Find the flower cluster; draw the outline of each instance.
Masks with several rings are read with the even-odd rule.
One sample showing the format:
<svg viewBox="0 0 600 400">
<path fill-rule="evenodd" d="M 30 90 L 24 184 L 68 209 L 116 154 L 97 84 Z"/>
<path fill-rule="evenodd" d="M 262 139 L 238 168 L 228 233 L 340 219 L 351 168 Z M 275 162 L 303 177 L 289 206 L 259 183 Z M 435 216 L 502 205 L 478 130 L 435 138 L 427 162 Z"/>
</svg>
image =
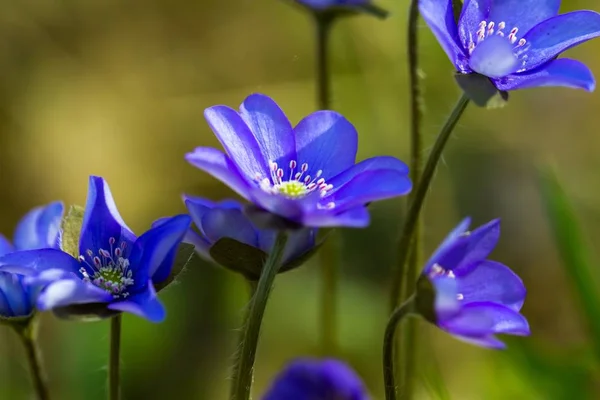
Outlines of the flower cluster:
<svg viewBox="0 0 600 400">
<path fill-rule="evenodd" d="M 221 104 L 207 108 L 203 115 L 223 148 L 198 147 L 184 156 L 186 161 L 225 184 L 244 200 L 215 201 L 190 195 L 182 197 L 188 213 L 157 219 L 148 230 L 137 237 L 120 216 L 107 182 L 99 176 L 90 176 L 85 208 L 64 217 L 64 203 L 57 202 L 33 209 L 18 223 L 12 243 L 0 234 L 0 322 L 15 327 L 25 343 L 30 361 L 37 362 L 33 340 L 34 313 L 52 310 L 59 317 L 78 319 L 113 318 L 111 364 L 111 398 L 118 398 L 119 334 L 121 313 L 130 313 L 156 323 L 165 320 L 166 310 L 156 294 L 170 283 L 196 253 L 213 263 L 242 274 L 252 289 L 230 399 L 249 400 L 253 377 L 254 361 L 267 301 L 277 274 L 299 266 L 318 250 L 330 228 L 361 228 L 370 225 L 370 203 L 407 195 L 413 186 L 406 163 L 392 156 L 377 156 L 357 162 L 358 132 L 349 120 L 336 111 L 318 110 L 293 125 L 277 103 L 265 94 L 250 94 L 237 110 Z M 461 76 L 470 76 L 484 82 L 495 92 L 542 86 L 566 86 L 592 91 L 596 85 L 591 71 L 582 62 L 557 56 L 570 48 L 600 35 L 600 13 L 579 11 L 558 15 L 560 0 L 465 0 L 458 16 L 455 0 L 417 0 L 420 12 Z M 521 279 L 506 265 L 488 258 L 500 238 L 500 223 L 497 219 L 469 232 L 470 219 L 465 219 L 453 230 L 425 264 L 419 277 L 412 276 L 402 288 L 415 289 L 412 296 L 392 312 L 384 337 L 384 372 L 386 399 L 395 400 L 393 348 L 395 330 L 402 317 L 417 313 L 457 339 L 487 348 L 504 348 L 497 334 L 530 335 L 529 323 L 521 312 L 527 292 Z M 299 359 L 289 364 L 275 379 L 262 400 L 370 400 L 367 388 L 351 367 L 338 360 Z M 399 248 L 401 256 L 415 255 L 418 244 L 414 236 L 424 198 L 446 140 L 470 100 L 464 95 L 440 134 L 423 173 L 416 174 L 417 185 Z M 317 18 L 321 75 L 326 75 L 326 33 L 336 16 L 364 12 L 382 16 L 387 14 L 368 0 L 294 0 Z M 41 377 L 36 376 L 39 398 L 46 398 Z M 411 3 L 411 21 L 417 21 L 417 2 Z M 417 104 L 418 87 L 412 87 L 413 103 Z M 413 160 L 417 166 L 420 156 L 414 148 Z M 328 93 L 323 77 L 321 94 Z M 34 374 L 41 375 L 39 366 L 34 366 Z"/>
</svg>

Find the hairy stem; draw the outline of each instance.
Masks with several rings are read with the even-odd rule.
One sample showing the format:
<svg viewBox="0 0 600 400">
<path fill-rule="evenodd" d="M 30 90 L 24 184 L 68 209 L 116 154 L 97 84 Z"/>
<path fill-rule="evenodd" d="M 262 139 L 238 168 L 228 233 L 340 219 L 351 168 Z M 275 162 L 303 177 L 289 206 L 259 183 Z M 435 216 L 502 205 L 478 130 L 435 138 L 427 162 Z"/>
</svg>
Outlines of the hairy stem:
<svg viewBox="0 0 600 400">
<path fill-rule="evenodd" d="M 117 315 L 111 319 L 110 326 L 110 343 L 109 366 L 109 400 L 119 400 L 120 396 L 120 357 L 121 337 L 122 315 Z"/>
<path fill-rule="evenodd" d="M 396 396 L 398 388 L 395 383 L 394 362 L 394 351 L 395 335 L 400 322 L 407 316 L 413 312 L 415 304 L 414 301 L 414 295 L 408 299 L 392 313 L 389 320 L 384 334 L 383 349 L 383 368 L 385 391 L 385 400 L 397 400 Z M 404 396 L 400 394 L 400 399 L 405 400 Z M 405 392 L 402 389 L 401 393 Z"/>
<path fill-rule="evenodd" d="M 46 380 L 46 375 L 43 366 L 41 354 L 36 341 L 37 322 L 34 317 L 29 319 L 21 325 L 17 325 L 13 326 L 16 332 L 20 338 L 23 344 L 30 369 L 32 381 L 35 391 L 38 400 L 49 400 L 50 398 Z"/>
<path fill-rule="evenodd" d="M 337 346 L 337 296 L 339 245 L 339 236 L 334 234 L 329 239 L 323 246 L 320 252 L 321 284 L 321 297 L 320 318 L 321 352 L 325 355 L 335 353 Z M 329 54 L 329 37 L 334 18 L 331 14 L 315 13 L 316 37 L 316 79 L 317 103 L 320 110 L 331 110 L 330 100 L 331 92 L 331 79 L 328 60 Z"/>
<path fill-rule="evenodd" d="M 234 372 L 234 379 L 230 396 L 230 400 L 249 400 L 250 396 L 253 379 L 254 364 L 261 326 L 268 299 L 276 276 L 278 271 L 281 266 L 281 261 L 287 240 L 288 236 L 286 232 L 279 232 L 276 239 L 274 246 L 266 261 L 248 309 L 248 314 L 245 320 L 245 324 L 242 329 L 241 340 L 239 346 L 239 354 L 236 360 L 233 368 Z"/>
</svg>

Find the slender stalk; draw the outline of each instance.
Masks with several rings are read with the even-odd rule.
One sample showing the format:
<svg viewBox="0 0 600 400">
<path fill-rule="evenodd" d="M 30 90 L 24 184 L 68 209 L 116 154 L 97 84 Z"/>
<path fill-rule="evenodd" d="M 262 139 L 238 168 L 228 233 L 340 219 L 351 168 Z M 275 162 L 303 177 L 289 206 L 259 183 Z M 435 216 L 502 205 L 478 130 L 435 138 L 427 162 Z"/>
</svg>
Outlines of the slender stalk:
<svg viewBox="0 0 600 400">
<path fill-rule="evenodd" d="M 396 331 L 402 319 L 414 311 L 415 304 L 414 301 L 415 299 L 414 294 L 392 313 L 389 320 L 384 334 L 383 349 L 383 368 L 385 391 L 385 396 L 386 400 L 396 400 L 396 396 L 397 388 L 395 383 L 394 362 L 394 347 Z M 406 398 L 401 395 L 401 399 Z"/>
<path fill-rule="evenodd" d="M 317 105 L 320 110 L 326 110 L 330 109 L 330 97 L 331 89 L 328 52 L 329 52 L 329 39 L 331 28 L 335 18 L 331 15 L 326 13 L 314 13 L 314 19 L 316 30 L 316 77 Z"/>
<path fill-rule="evenodd" d="M 281 261 L 287 240 L 287 233 L 279 231 L 274 246 L 265 264 L 258 282 L 255 293 L 250 303 L 246 323 L 242 330 L 242 335 L 240 343 L 239 353 L 234 366 L 235 376 L 230 395 L 230 400 L 249 400 L 251 388 L 253 381 L 253 371 L 260 330 L 267 302 L 276 276 L 278 271 L 281 266 Z"/>
<path fill-rule="evenodd" d="M 111 319 L 110 332 L 110 344 L 109 367 L 109 400 L 119 400 L 120 396 L 120 352 L 121 336 L 122 316 L 118 315 Z"/>
<path fill-rule="evenodd" d="M 247 326 L 250 315 L 251 308 L 250 306 L 256 293 L 258 282 L 248 280 L 248 285 L 249 297 L 250 301 L 244 312 L 243 319 L 238 339 L 238 343 L 243 343 L 245 334 L 244 327 Z M 235 392 L 237 383 L 239 379 L 240 373 L 240 369 L 241 347 L 235 353 L 231 379 L 230 394 Z"/>
<path fill-rule="evenodd" d="M 320 312 L 321 346 L 323 355 L 335 353 L 337 346 L 337 293 L 339 246 L 338 247 L 339 237 L 334 233 L 324 245 L 320 252 L 320 262 L 322 287 Z M 323 13 L 315 13 L 316 37 L 316 79 L 317 103 L 320 110 L 331 110 L 331 83 L 328 58 L 329 54 L 329 37 L 334 18 L 331 14 Z"/>
<path fill-rule="evenodd" d="M 407 271 L 403 268 L 409 255 L 409 251 L 417 221 L 433 176 L 446 144 L 453 130 L 463 113 L 469 103 L 469 99 L 464 93 L 458 101 L 439 134 L 425 165 L 423 173 L 414 193 L 401 234 L 398 249 L 398 262 L 392 273 L 392 283 L 390 301 L 390 308 L 394 310 L 400 301 L 400 286 L 408 279 L 405 275 Z M 409 285 L 413 282 L 407 282 Z"/>
<path fill-rule="evenodd" d="M 422 171 L 422 163 L 423 139 L 421 131 L 422 111 L 422 99 L 419 74 L 418 39 L 418 19 L 419 15 L 418 0 L 411 0 L 409 11 L 407 40 L 411 120 L 410 133 L 411 142 L 410 147 L 410 163 L 411 179 L 416 187 L 419 183 Z M 399 344 L 396 354 L 401 366 L 400 375 L 400 388 L 409 400 L 412 396 L 414 381 L 411 376 L 416 361 L 417 337 L 416 331 L 417 327 L 416 321 L 408 321 L 402 340 Z M 422 217 L 418 217 L 413 235 L 413 241 L 409 251 L 411 255 L 407 265 L 398 266 L 406 269 L 406 279 L 400 283 L 400 293 L 398 301 L 402 301 L 407 298 L 410 291 L 410 283 L 415 281 L 422 250 Z M 415 191 L 408 198 L 409 203 L 413 201 Z"/>
<path fill-rule="evenodd" d="M 34 318 L 32 318 L 22 325 L 17 325 L 13 326 L 24 346 L 31 374 L 33 384 L 36 394 L 38 400 L 49 400 L 50 398 L 46 380 L 46 375 L 43 368 L 42 357 L 36 342 L 36 333 L 37 323 Z"/>
</svg>

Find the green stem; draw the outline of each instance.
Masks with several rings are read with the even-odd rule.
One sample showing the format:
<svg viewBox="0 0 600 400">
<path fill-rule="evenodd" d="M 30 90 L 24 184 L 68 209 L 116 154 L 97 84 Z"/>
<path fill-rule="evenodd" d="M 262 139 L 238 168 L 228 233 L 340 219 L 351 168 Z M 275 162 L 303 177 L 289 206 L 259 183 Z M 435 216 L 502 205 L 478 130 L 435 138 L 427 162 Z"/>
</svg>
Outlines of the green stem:
<svg viewBox="0 0 600 400">
<path fill-rule="evenodd" d="M 46 375 L 44 371 L 40 352 L 36 342 L 36 333 L 37 323 L 33 317 L 25 323 L 13 326 L 24 346 L 31 373 L 32 380 L 36 394 L 38 400 L 49 400 L 50 398 L 46 382 Z"/>
<path fill-rule="evenodd" d="M 400 287 L 408 279 L 405 275 L 407 271 L 404 266 L 409 255 L 409 251 L 416 225 L 427 193 L 433 176 L 446 144 L 455 126 L 469 103 L 469 99 L 464 93 L 458 101 L 439 134 L 428 158 L 420 180 L 415 189 L 414 193 L 401 234 L 398 249 L 398 262 L 392 272 L 392 283 L 390 301 L 390 309 L 394 310 L 400 302 Z M 407 284 L 412 284 L 412 282 L 407 282 Z"/>
<path fill-rule="evenodd" d="M 323 355 L 335 353 L 337 345 L 337 285 L 338 278 L 337 273 L 339 252 L 338 245 L 339 236 L 333 235 L 324 245 L 320 252 L 320 265 L 322 286 L 320 314 L 321 344 Z M 316 79 L 317 103 L 320 110 L 331 110 L 331 84 L 328 58 L 329 54 L 329 39 L 331 28 L 335 17 L 328 13 L 315 13 L 316 35 Z"/>
<path fill-rule="evenodd" d="M 109 400 L 119 400 L 120 396 L 120 352 L 121 334 L 122 316 L 118 315 L 111 319 L 110 332 L 110 344 L 109 367 Z"/>
<path fill-rule="evenodd" d="M 422 163 L 423 139 L 421 131 L 422 111 L 422 98 L 419 74 L 418 39 L 418 19 L 419 15 L 418 0 L 412 0 L 410 4 L 409 13 L 407 39 L 410 101 L 411 123 L 410 135 L 411 141 L 411 159 L 410 168 L 413 185 L 418 185 L 422 175 Z M 414 381 L 411 376 L 416 360 L 416 348 L 417 326 L 416 321 L 409 321 L 401 342 L 398 347 L 397 356 L 401 363 L 402 367 L 400 371 L 400 386 L 408 399 L 412 397 Z M 422 218 L 418 216 L 413 235 L 413 241 L 409 251 L 411 255 L 406 268 L 406 279 L 400 285 L 399 301 L 403 301 L 410 292 L 410 282 L 415 282 L 422 251 Z M 414 200 L 415 191 L 408 196 L 409 203 Z"/>
<path fill-rule="evenodd" d="M 402 319 L 414 311 L 415 303 L 415 297 L 412 296 L 392 313 L 389 320 L 384 334 L 383 349 L 383 368 L 385 391 L 385 396 L 386 400 L 396 400 L 396 396 L 397 388 L 395 383 L 394 364 L 394 347 L 396 331 Z M 402 395 L 399 398 L 404 399 Z"/>
<path fill-rule="evenodd" d="M 250 300 L 248 306 L 247 306 L 243 316 L 242 327 L 239 334 L 238 343 L 244 343 L 245 332 L 243 327 L 247 326 L 250 315 L 251 305 L 254 297 L 256 293 L 257 289 L 258 282 L 254 281 L 248 280 L 249 298 Z M 240 373 L 240 369 L 241 349 L 239 348 L 234 357 L 235 357 L 233 365 L 231 381 L 230 392 L 232 394 L 235 392 L 237 383 L 239 379 Z"/>
<path fill-rule="evenodd" d="M 234 366 L 233 370 L 237 371 L 230 395 L 230 400 L 246 400 L 250 399 L 250 393 L 253 380 L 253 375 L 254 365 L 260 330 L 267 302 L 276 276 L 278 271 L 281 266 L 281 261 L 287 240 L 287 233 L 279 231 L 274 246 L 265 264 L 258 282 L 255 293 L 250 303 L 247 317 L 245 325 L 242 329 L 239 354 Z"/>
<path fill-rule="evenodd" d="M 316 29 L 316 79 L 317 103 L 319 110 L 327 110 L 331 109 L 330 102 L 331 84 L 330 79 L 328 54 L 329 50 L 329 38 L 332 25 L 334 20 L 333 16 L 327 13 L 315 13 L 314 17 Z"/>
</svg>

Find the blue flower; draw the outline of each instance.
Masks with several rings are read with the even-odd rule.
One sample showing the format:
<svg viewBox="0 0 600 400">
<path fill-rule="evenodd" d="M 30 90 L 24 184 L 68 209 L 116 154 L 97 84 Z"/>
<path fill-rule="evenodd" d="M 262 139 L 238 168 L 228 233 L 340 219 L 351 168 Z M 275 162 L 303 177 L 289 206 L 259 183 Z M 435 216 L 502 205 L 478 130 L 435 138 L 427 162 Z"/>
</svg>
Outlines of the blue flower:
<svg viewBox="0 0 600 400">
<path fill-rule="evenodd" d="M 0 233 L 0 256 L 14 251 L 47 248 L 59 248 L 61 219 L 63 214 L 64 207 L 62 202 L 54 202 L 47 205 L 37 207 L 28 212 L 18 223 L 14 235 L 14 240 L 12 244 Z"/>
<path fill-rule="evenodd" d="M 366 389 L 359 376 L 347 365 L 340 361 L 332 359 L 321 360 L 307 359 L 298 359 L 289 364 L 276 378 L 271 387 L 262 400 L 369 400 Z"/>
<path fill-rule="evenodd" d="M 46 248 L 58 248 L 61 218 L 63 213 L 63 204 L 59 202 L 54 202 L 47 205 L 34 208 L 24 216 L 18 224 L 14 236 L 14 244 L 10 243 L 4 236 L 0 234 L 0 256 L 16 251 L 23 250 Z M 33 313 L 35 302 L 35 297 L 39 291 L 37 286 L 26 283 L 24 274 L 0 271 L 0 318 L 27 317 Z M 21 272 L 19 268 L 13 267 L 16 272 Z"/>
<path fill-rule="evenodd" d="M 277 232 L 273 230 L 260 229 L 242 212 L 242 204 L 234 200 L 227 200 L 217 203 L 199 197 L 185 196 L 184 200 L 192 220 L 199 231 L 190 230 L 185 240 L 194 245 L 198 253 L 204 258 L 228 268 L 234 268 L 238 273 L 241 267 L 237 261 L 232 265 L 226 265 L 221 259 L 215 260 L 214 247 L 217 242 L 224 238 L 229 238 L 256 249 L 259 253 L 258 258 L 264 258 L 272 250 Z M 281 272 L 291 269 L 289 265 L 302 259 L 314 250 L 317 229 L 301 228 L 290 232 L 283 258 Z M 259 273 L 254 274 L 251 270 L 243 271 L 249 279 L 258 279 Z M 260 272 L 264 260 L 256 266 L 259 270 L 253 272 Z M 235 249 L 224 249 L 231 253 Z M 230 258 L 231 254 L 226 254 Z"/>
<path fill-rule="evenodd" d="M 374 157 L 355 164 L 358 136 L 354 126 L 336 111 L 318 111 L 304 118 L 297 126 L 293 127 L 283 112 L 273 100 L 264 95 L 254 94 L 245 99 L 239 112 L 226 106 L 209 107 L 205 112 L 206 119 L 228 154 L 213 148 L 200 147 L 186 156 L 188 162 L 220 179 L 243 197 L 265 210 L 307 227 L 346 226 L 363 227 L 370 223 L 366 203 L 407 194 L 411 188 L 407 165 L 392 157 Z"/>
<path fill-rule="evenodd" d="M 596 81 L 587 66 L 578 61 L 566 58 L 556 59 L 560 54 L 570 48 L 600 35 L 600 14 L 592 11 L 579 11 L 558 15 L 561 0 L 533 0 L 525 2 L 521 0 L 465 0 L 460 17 L 456 24 L 451 0 L 419 0 L 420 12 L 458 71 L 464 74 L 477 73 L 489 77 L 499 90 L 512 90 L 542 86 L 563 86 L 594 91 Z"/>
<path fill-rule="evenodd" d="M 173 217 L 154 227 L 138 237 L 127 227 L 118 212 L 107 183 L 101 177 L 91 177 L 79 244 L 79 257 L 75 257 L 57 249 L 45 249 L 14 252 L 0 258 L 0 270 L 10 270 L 16 265 L 36 272 L 25 281 L 44 286 L 37 299 L 37 308 L 42 311 L 79 304 L 94 303 L 111 312 L 130 312 L 154 322 L 161 322 L 165 316 L 164 308 L 157 298 L 154 286 L 166 280 L 169 276 L 178 247 L 192 222 L 189 216 L 182 215 Z"/>
<path fill-rule="evenodd" d="M 494 334 L 530 335 L 528 322 L 519 312 L 525 300 L 526 290 L 520 278 L 504 264 L 486 259 L 498 242 L 500 231 L 500 224 L 498 219 L 469 232 L 470 219 L 465 219 L 448 236 L 428 261 L 422 273 L 421 280 L 429 281 L 431 285 L 419 285 L 417 292 L 417 307 L 421 314 L 443 330 L 464 341 L 485 347 L 502 348 L 506 346 Z M 434 289 L 434 302 L 420 301 L 420 298 L 430 299 L 429 287 Z"/>
</svg>

